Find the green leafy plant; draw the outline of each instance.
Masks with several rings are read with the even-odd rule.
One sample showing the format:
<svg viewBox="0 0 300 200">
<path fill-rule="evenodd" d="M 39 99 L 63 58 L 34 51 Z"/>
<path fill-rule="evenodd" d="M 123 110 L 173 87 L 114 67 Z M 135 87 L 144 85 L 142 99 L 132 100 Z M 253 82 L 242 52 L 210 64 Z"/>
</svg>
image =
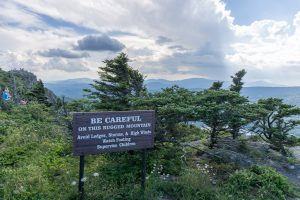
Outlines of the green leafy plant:
<svg viewBox="0 0 300 200">
<path fill-rule="evenodd" d="M 230 197 L 240 199 L 275 200 L 285 200 L 288 196 L 293 195 L 292 187 L 290 185 L 287 180 L 287 178 L 280 174 L 272 168 L 269 167 L 257 166 L 250 167 L 252 168 L 237 171 L 229 177 L 229 179 L 224 188 L 226 196 L 230 199 Z"/>
</svg>

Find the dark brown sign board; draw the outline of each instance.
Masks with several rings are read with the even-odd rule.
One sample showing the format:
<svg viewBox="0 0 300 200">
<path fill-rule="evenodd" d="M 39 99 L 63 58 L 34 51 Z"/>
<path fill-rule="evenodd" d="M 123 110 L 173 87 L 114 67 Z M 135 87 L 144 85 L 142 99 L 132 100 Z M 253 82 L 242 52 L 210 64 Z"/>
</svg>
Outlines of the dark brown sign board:
<svg viewBox="0 0 300 200">
<path fill-rule="evenodd" d="M 151 148 L 154 146 L 154 136 L 155 116 L 155 112 L 147 110 L 148 111 L 122 111 L 100 112 L 85 112 L 73 113 L 73 154 L 82 156 L 85 155 L 102 153 L 113 152 Z"/>
</svg>

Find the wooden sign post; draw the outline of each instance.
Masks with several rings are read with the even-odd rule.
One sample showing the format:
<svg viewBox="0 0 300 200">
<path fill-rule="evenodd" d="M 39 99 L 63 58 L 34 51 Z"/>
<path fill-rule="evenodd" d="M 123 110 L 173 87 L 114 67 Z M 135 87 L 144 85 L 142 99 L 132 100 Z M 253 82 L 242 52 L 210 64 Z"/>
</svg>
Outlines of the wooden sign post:
<svg viewBox="0 0 300 200">
<path fill-rule="evenodd" d="M 84 191 L 83 187 L 84 167 L 84 155 L 115 152 L 143 149 L 142 156 L 142 168 L 141 187 L 143 192 L 145 185 L 146 163 L 146 156 L 145 149 L 154 147 L 154 137 L 155 115 L 154 111 L 116 111 L 111 112 L 91 112 L 73 113 L 73 154 L 80 156 L 79 179 L 79 192 L 82 200 Z"/>
</svg>

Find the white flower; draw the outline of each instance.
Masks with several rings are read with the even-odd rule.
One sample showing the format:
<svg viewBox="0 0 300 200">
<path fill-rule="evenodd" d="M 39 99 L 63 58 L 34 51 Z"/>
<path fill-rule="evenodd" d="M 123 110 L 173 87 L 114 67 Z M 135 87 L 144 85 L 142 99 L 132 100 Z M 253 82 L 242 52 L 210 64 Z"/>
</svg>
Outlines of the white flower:
<svg viewBox="0 0 300 200">
<path fill-rule="evenodd" d="M 291 169 L 295 169 L 295 166 L 291 165 L 290 168 Z"/>
<path fill-rule="evenodd" d="M 71 185 L 76 185 L 76 181 L 72 181 Z"/>
<path fill-rule="evenodd" d="M 94 173 L 93 174 L 94 177 L 98 177 L 99 175 L 100 174 L 96 172 Z"/>
<path fill-rule="evenodd" d="M 83 177 L 81 180 L 81 182 L 86 182 L 87 181 L 87 177 Z"/>
<path fill-rule="evenodd" d="M 13 190 L 14 194 L 19 194 L 20 193 L 19 190 L 14 190 L 14 192 Z"/>
</svg>

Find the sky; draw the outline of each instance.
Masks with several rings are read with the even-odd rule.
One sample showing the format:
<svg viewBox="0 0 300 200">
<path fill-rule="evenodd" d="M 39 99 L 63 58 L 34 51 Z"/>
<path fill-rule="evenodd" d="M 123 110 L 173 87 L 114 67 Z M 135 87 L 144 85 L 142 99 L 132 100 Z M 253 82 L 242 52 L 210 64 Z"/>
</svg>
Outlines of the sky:
<svg viewBox="0 0 300 200">
<path fill-rule="evenodd" d="M 105 59 L 111 59 L 115 57 L 121 52 L 125 52 L 130 59 L 130 65 L 145 75 L 147 79 L 162 79 L 175 80 L 198 77 L 216 80 L 229 80 L 231 75 L 242 69 L 247 69 L 246 82 L 264 81 L 275 84 L 295 86 L 300 84 L 300 0 L 200 0 L 54 0 L 0 0 L 0 67 L 5 70 L 23 68 L 32 72 L 45 81 L 51 81 L 78 78 L 98 78 L 97 71 Z"/>
</svg>

